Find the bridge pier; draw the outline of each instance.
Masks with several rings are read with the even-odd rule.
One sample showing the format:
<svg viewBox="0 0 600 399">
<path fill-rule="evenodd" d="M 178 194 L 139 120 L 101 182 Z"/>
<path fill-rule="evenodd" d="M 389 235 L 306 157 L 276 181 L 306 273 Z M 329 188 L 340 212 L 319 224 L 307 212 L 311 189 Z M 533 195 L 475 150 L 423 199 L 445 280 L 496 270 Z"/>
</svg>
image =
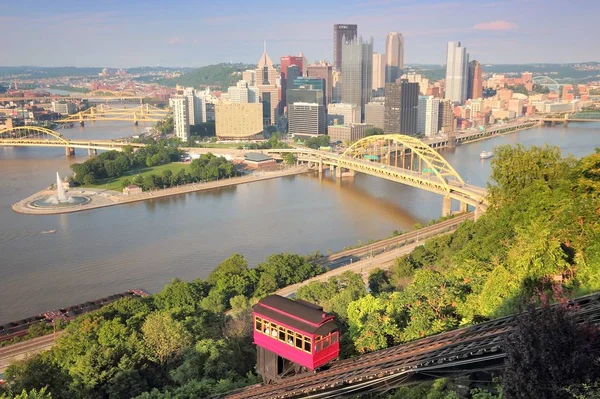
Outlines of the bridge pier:
<svg viewBox="0 0 600 399">
<path fill-rule="evenodd" d="M 340 166 L 336 166 L 338 167 L 335 167 L 335 174 L 336 178 L 341 178 L 342 176 L 342 168 Z"/>
<path fill-rule="evenodd" d="M 75 149 L 72 147 L 65 147 L 65 155 L 68 156 L 66 157 L 75 155 Z"/>
<path fill-rule="evenodd" d="M 319 160 L 319 164 L 318 168 L 319 174 L 321 177 L 323 174 L 323 162 L 321 158 Z"/>
<path fill-rule="evenodd" d="M 83 127 L 85 126 L 85 123 L 82 119 L 80 122 L 80 126 Z"/>
<path fill-rule="evenodd" d="M 442 212 L 442 217 L 445 217 L 450 216 L 451 212 L 451 198 L 448 194 L 446 197 L 445 195 L 443 199 Z"/>
<path fill-rule="evenodd" d="M 89 148 L 88 151 L 88 155 L 91 156 L 97 155 L 97 149 L 95 149 Z"/>
<path fill-rule="evenodd" d="M 468 204 L 464 202 L 460 202 L 459 208 L 459 212 L 462 213 L 466 213 L 468 210 Z"/>
</svg>

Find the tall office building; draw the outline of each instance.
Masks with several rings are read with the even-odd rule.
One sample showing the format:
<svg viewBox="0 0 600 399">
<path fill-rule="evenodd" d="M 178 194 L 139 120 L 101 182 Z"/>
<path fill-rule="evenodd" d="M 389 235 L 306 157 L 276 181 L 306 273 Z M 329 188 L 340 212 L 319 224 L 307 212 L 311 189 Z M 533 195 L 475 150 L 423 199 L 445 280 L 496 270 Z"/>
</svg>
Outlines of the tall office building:
<svg viewBox="0 0 600 399">
<path fill-rule="evenodd" d="M 320 63 L 308 65 L 306 68 L 307 71 L 306 76 L 312 78 L 320 78 L 325 80 L 326 104 L 332 103 L 333 89 L 333 85 L 332 68 L 331 64 L 321 61 Z"/>
<path fill-rule="evenodd" d="M 242 80 L 246 81 L 247 82 L 249 86 L 255 86 L 256 78 L 256 70 L 247 70 L 242 73 Z"/>
<path fill-rule="evenodd" d="M 326 83 L 324 79 L 320 78 L 306 77 L 302 76 L 295 79 L 293 83 L 293 89 L 307 89 L 316 90 L 320 91 L 320 100 L 316 102 L 326 106 Z"/>
<path fill-rule="evenodd" d="M 372 89 L 375 90 L 382 88 L 384 88 L 385 84 L 385 73 L 386 67 L 384 55 L 374 52 L 372 56 L 372 60 L 373 64 L 372 70 L 373 76 Z"/>
<path fill-rule="evenodd" d="M 404 66 L 404 39 L 402 34 L 397 32 L 391 32 L 387 35 L 386 42 L 386 75 L 385 82 L 394 82 L 401 77 Z"/>
<path fill-rule="evenodd" d="M 236 83 L 236 86 L 230 86 L 227 93 L 228 93 L 231 103 L 255 103 L 259 102 L 259 93 L 258 88 L 253 86 L 249 86 L 247 81 L 241 80 Z"/>
<path fill-rule="evenodd" d="M 332 75 L 332 102 L 337 103 L 337 102 L 341 102 L 342 94 L 342 81 L 341 72 L 336 70 L 333 70 Z"/>
<path fill-rule="evenodd" d="M 288 79 L 288 68 L 293 65 L 299 68 L 293 72 L 295 76 L 298 70 L 302 75 L 303 65 L 303 56 L 282 56 L 281 59 L 281 97 L 280 95 L 282 105 L 286 105 L 286 90 L 293 87 L 293 83 L 294 79 L 299 76 Z"/>
<path fill-rule="evenodd" d="M 189 137 L 190 131 L 190 127 L 188 109 L 188 97 L 182 94 L 178 94 L 170 98 L 170 102 L 172 106 L 173 110 L 173 116 L 175 132 L 176 137 L 182 141 L 187 142 Z"/>
<path fill-rule="evenodd" d="M 385 133 L 391 134 L 396 133 L 408 135 L 417 135 L 419 85 L 416 83 L 411 83 L 405 80 L 394 83 L 386 83 L 385 90 L 384 130 Z"/>
<path fill-rule="evenodd" d="M 342 91 L 341 100 L 345 103 L 355 104 L 359 106 L 361 110 L 361 121 L 364 120 L 364 107 L 366 103 L 370 101 L 372 92 L 372 72 L 373 38 L 368 42 L 363 42 L 362 36 L 358 41 L 356 40 L 348 43 L 344 43 L 342 47 Z"/>
<path fill-rule="evenodd" d="M 259 100 L 263 105 L 263 120 L 265 125 L 274 125 L 277 123 L 279 112 L 279 88 L 276 83 L 277 83 L 278 74 L 276 70 L 273 66 L 272 62 L 266 50 L 266 42 L 265 44 L 264 51 L 258 63 L 256 71 L 256 86 L 259 92 Z"/>
<path fill-rule="evenodd" d="M 301 136 L 315 136 L 325 134 L 326 130 L 326 124 L 324 108 L 323 104 L 314 103 L 296 102 L 288 106 L 288 133 Z"/>
<path fill-rule="evenodd" d="M 385 103 L 384 98 L 375 98 L 370 102 L 365 105 L 365 123 L 370 124 L 377 128 L 384 129 L 385 123 Z"/>
<path fill-rule="evenodd" d="M 431 96 L 419 96 L 418 111 L 417 134 L 425 134 L 425 136 L 433 136 L 438 134 L 439 130 L 439 106 L 440 100 Z"/>
<path fill-rule="evenodd" d="M 356 104 L 337 103 L 333 104 L 329 104 L 327 108 L 327 122 L 328 126 L 335 125 L 349 125 L 355 123 L 360 123 L 360 109 Z"/>
<path fill-rule="evenodd" d="M 450 100 L 441 100 L 439 104 L 439 112 L 438 116 L 439 124 L 438 122 L 439 128 L 443 133 L 450 133 L 455 131 L 455 118 L 452 103 Z"/>
<path fill-rule="evenodd" d="M 483 86 L 482 77 L 482 72 L 480 63 L 476 60 L 474 60 L 469 63 L 468 76 L 468 88 L 467 99 L 476 99 L 482 97 L 482 84 Z"/>
<path fill-rule="evenodd" d="M 461 47 L 461 42 L 448 42 L 447 55 L 446 78 L 445 83 L 446 87 L 445 92 L 445 99 L 462 104 L 467 100 L 468 79 L 468 72 L 469 58 L 465 47 Z"/>
<path fill-rule="evenodd" d="M 342 71 L 342 45 L 345 43 L 354 41 L 357 37 L 357 24 L 335 24 L 333 28 L 333 39 L 334 43 L 333 45 L 334 49 L 333 60 L 333 68 L 338 71 Z"/>
</svg>

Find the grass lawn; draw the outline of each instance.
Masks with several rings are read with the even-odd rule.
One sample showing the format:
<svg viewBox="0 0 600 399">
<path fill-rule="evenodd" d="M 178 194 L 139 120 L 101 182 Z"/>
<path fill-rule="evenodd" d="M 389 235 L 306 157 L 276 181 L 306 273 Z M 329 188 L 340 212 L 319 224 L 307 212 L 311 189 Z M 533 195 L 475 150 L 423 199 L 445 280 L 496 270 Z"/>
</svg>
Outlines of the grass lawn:
<svg viewBox="0 0 600 399">
<path fill-rule="evenodd" d="M 175 162 L 158 166 L 133 169 L 125 172 L 124 175 L 118 178 L 111 178 L 99 180 L 93 185 L 84 185 L 84 187 L 122 191 L 122 181 L 127 178 L 130 180 L 135 176 L 139 174 L 143 177 L 147 175 L 155 174 L 160 175 L 166 170 L 171 170 L 172 174 L 177 174 L 183 168 L 187 172 L 190 167 L 191 163 Z"/>
</svg>

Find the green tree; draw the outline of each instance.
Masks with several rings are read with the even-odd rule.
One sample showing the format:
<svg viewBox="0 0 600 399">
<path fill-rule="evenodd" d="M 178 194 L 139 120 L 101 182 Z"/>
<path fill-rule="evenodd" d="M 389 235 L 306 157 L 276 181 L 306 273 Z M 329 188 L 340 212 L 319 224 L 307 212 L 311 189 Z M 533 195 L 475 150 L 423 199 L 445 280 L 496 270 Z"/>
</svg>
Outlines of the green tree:
<svg viewBox="0 0 600 399">
<path fill-rule="evenodd" d="M 296 157 L 291 153 L 286 153 L 285 155 L 284 153 L 283 159 L 284 163 L 288 165 L 295 165 L 297 161 Z"/>
<path fill-rule="evenodd" d="M 143 339 L 147 353 L 148 358 L 160 364 L 166 364 L 179 358 L 185 349 L 191 342 L 191 337 L 182 324 L 172 318 L 171 314 L 167 313 L 151 313 L 143 324 L 142 329 Z"/>
<path fill-rule="evenodd" d="M 35 389 L 28 391 L 24 390 L 19 394 L 3 394 L 0 399 L 52 399 L 53 397 L 51 393 L 44 387 L 39 390 Z"/>
</svg>

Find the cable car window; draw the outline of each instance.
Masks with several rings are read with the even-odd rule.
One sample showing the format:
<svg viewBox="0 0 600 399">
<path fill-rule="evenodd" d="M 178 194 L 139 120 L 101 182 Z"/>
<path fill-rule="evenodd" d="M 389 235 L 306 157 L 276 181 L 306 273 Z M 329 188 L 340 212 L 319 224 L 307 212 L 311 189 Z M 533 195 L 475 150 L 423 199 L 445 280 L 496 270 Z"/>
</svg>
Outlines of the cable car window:
<svg viewBox="0 0 600 399">
<path fill-rule="evenodd" d="M 280 326 L 279 329 L 279 340 L 285 342 L 286 340 L 286 335 L 285 330 L 284 328 Z"/>
<path fill-rule="evenodd" d="M 311 353 L 311 343 L 310 338 L 306 337 L 304 337 L 304 350 L 310 353 Z"/>
<path fill-rule="evenodd" d="M 273 323 L 271 323 L 271 336 L 275 338 L 277 338 L 278 334 L 277 329 L 277 325 L 276 325 Z"/>
<path fill-rule="evenodd" d="M 289 330 L 286 330 L 286 342 L 290 345 L 294 345 L 294 335 L 293 331 Z"/>
<path fill-rule="evenodd" d="M 330 344 L 330 336 L 328 336 L 324 338 L 323 343 L 323 347 L 324 349 L 328 347 Z"/>
<path fill-rule="evenodd" d="M 260 318 L 256 317 L 255 322 L 255 329 L 259 331 L 263 330 L 262 329 L 262 320 Z"/>
<path fill-rule="evenodd" d="M 315 343 L 315 351 L 317 352 L 321 351 L 322 347 L 322 340 L 321 342 L 320 340 Z"/>
<path fill-rule="evenodd" d="M 295 344 L 296 348 L 301 349 L 302 349 L 302 336 L 300 334 L 296 333 L 295 336 Z"/>
<path fill-rule="evenodd" d="M 331 343 L 333 344 L 337 342 L 338 342 L 338 333 L 336 332 L 335 331 L 332 335 L 331 339 Z"/>
</svg>

